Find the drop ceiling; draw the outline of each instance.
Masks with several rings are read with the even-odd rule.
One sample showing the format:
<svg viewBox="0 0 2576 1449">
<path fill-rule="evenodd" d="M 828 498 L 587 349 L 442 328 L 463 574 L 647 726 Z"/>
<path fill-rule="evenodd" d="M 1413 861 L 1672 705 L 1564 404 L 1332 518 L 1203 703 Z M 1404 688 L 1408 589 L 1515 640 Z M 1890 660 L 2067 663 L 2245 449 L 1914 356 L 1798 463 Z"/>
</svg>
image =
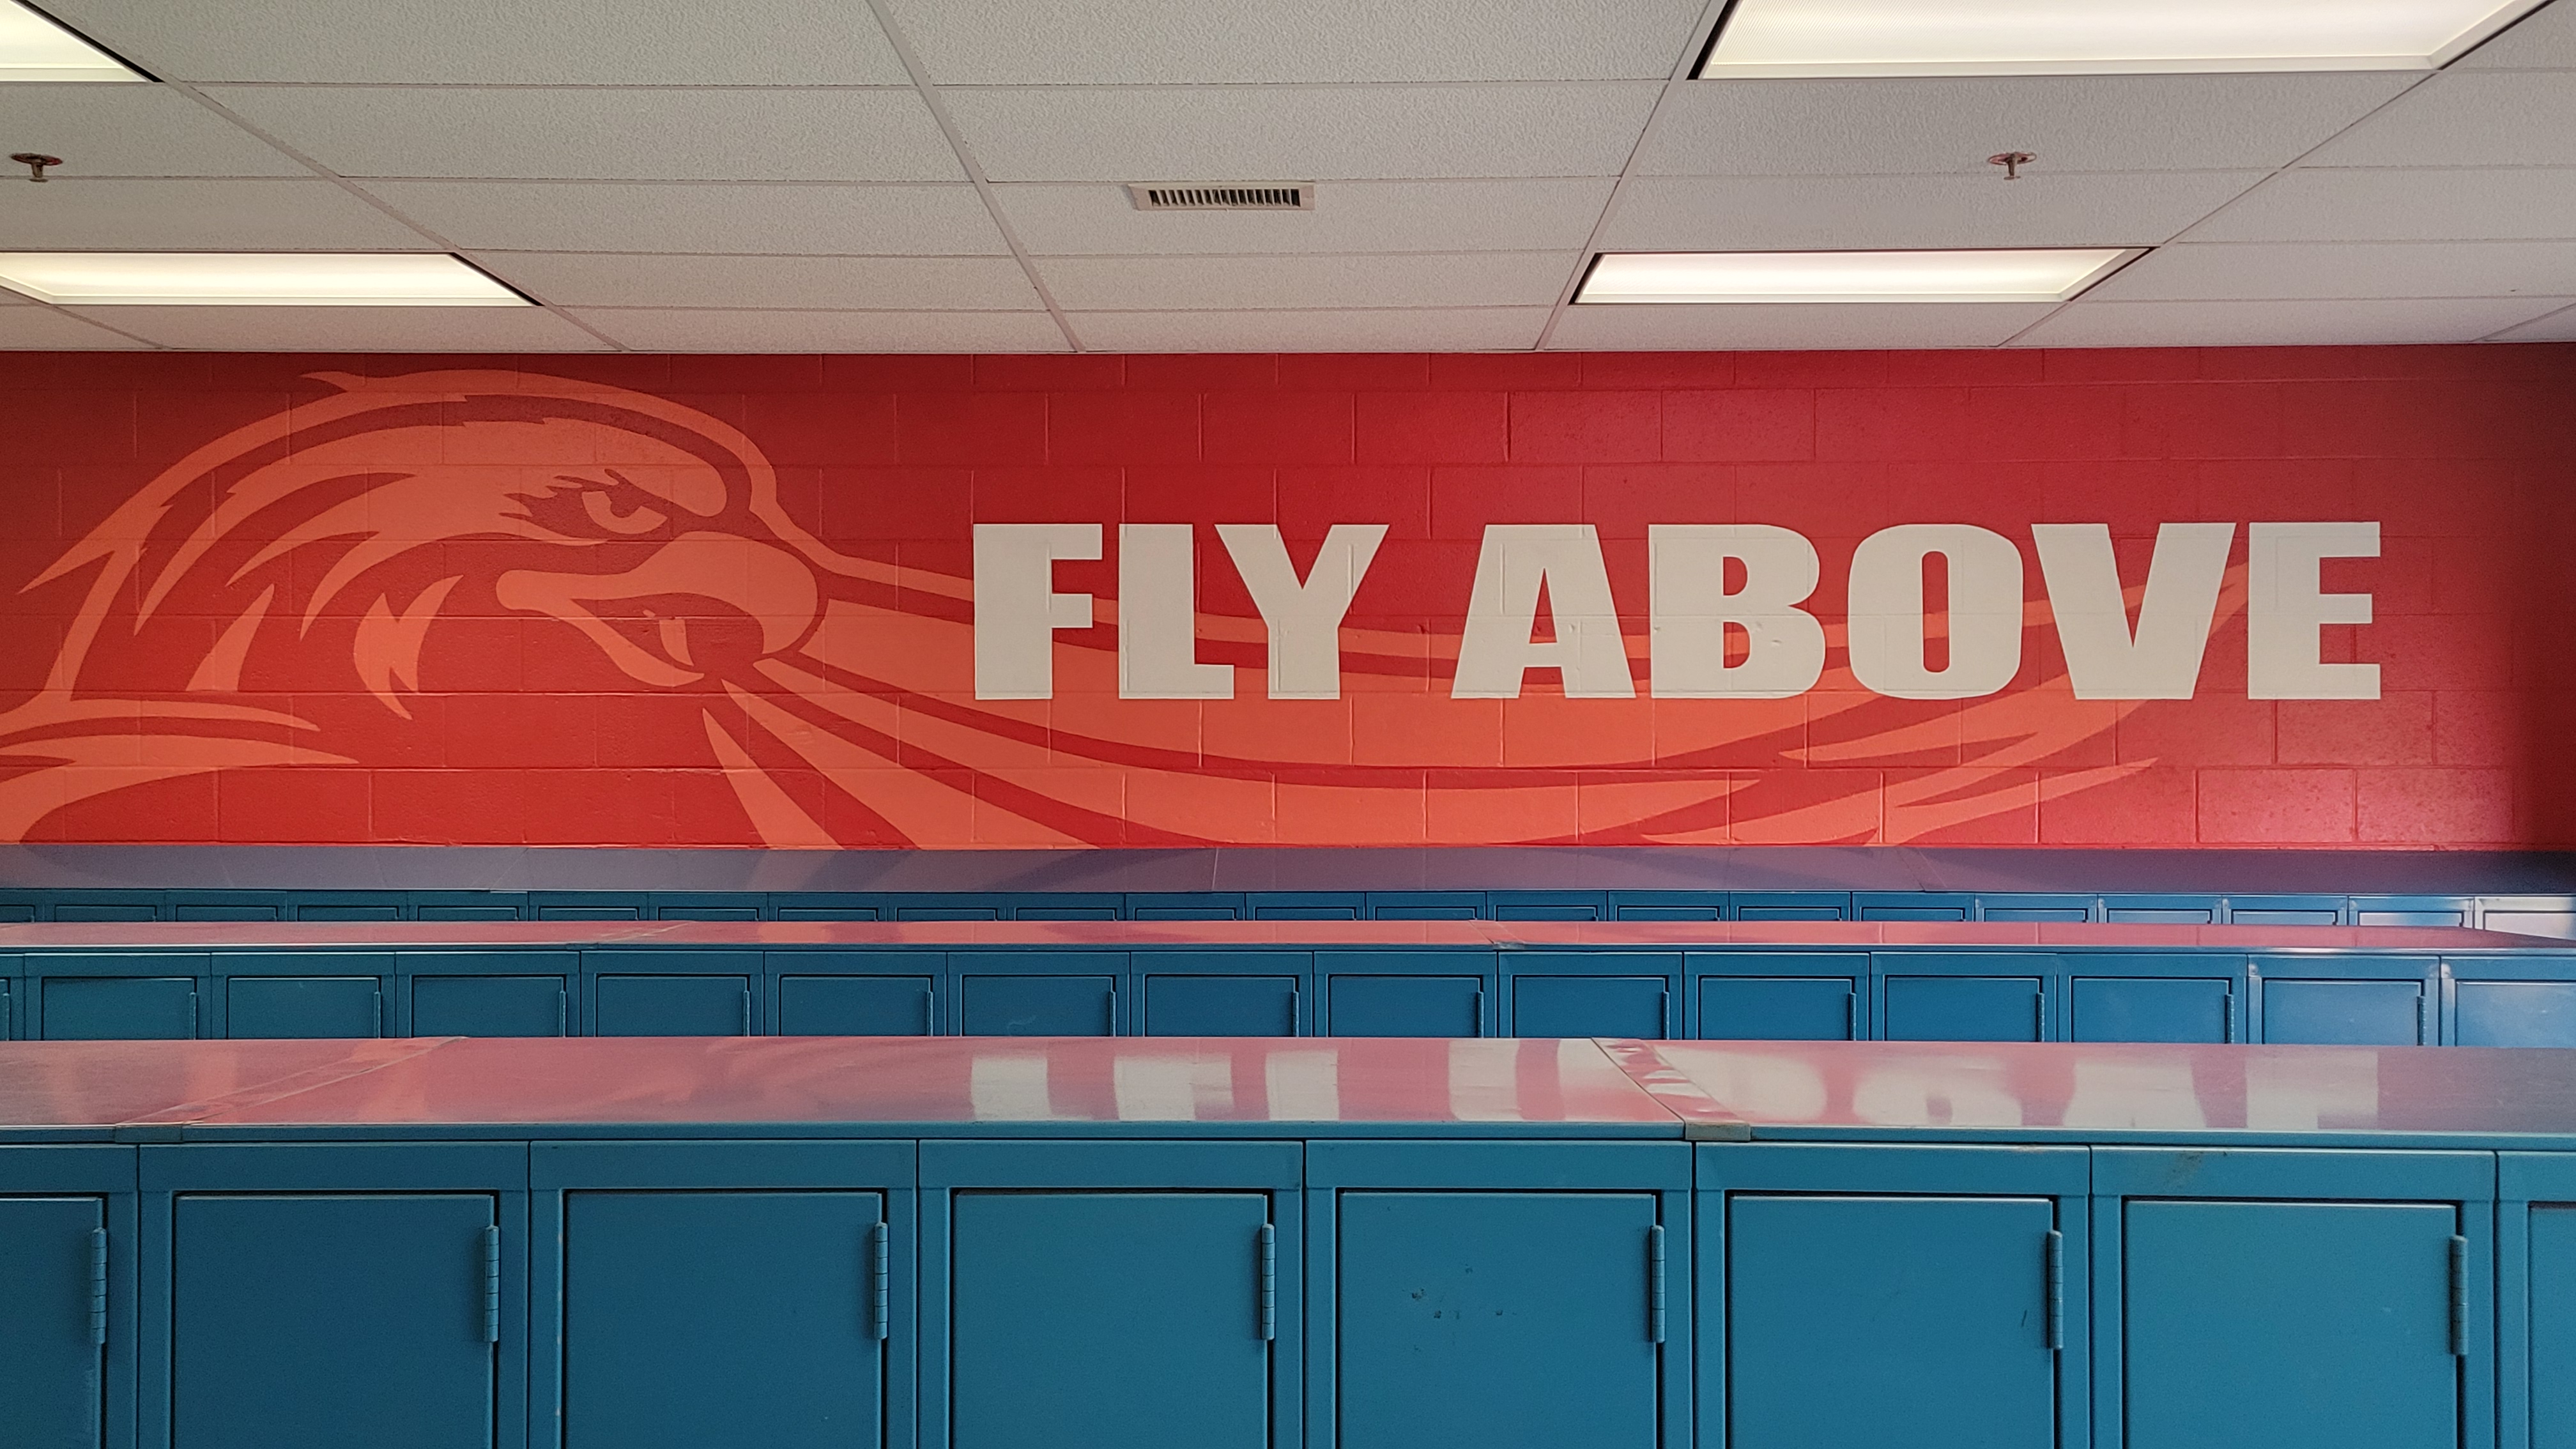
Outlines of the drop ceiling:
<svg viewBox="0 0 2576 1449">
<path fill-rule="evenodd" d="M 699 0 L 48 0 L 47 9 L 163 83 L 0 84 L 0 149 L 64 157 L 43 186 L 0 175 L 0 251 L 456 251 L 543 306 L 484 309 L 51 306 L 0 292 L 0 347 L 381 351 L 1336 351 L 2397 343 L 2576 339 L 2576 0 L 2557 0 L 2439 72 L 1689 79 L 1723 6 L 1693 0 Z M 2152 248 L 2073 302 L 1569 306 L 1590 257 L 1602 250 Z M 1128 182 L 1316 182 L 1311 211 L 1138 212 Z M 2018 149 L 2039 158 L 2011 182 L 1986 157 Z"/>
</svg>

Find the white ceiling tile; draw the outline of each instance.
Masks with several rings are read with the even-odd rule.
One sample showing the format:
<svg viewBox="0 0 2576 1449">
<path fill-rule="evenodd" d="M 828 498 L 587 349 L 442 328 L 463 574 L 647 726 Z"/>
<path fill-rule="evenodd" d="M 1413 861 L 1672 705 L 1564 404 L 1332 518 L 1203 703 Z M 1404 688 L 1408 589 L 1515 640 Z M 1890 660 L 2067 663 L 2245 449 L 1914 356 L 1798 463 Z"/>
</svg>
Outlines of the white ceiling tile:
<svg viewBox="0 0 2576 1449">
<path fill-rule="evenodd" d="M 161 86 L 129 84 L 0 84 L 0 135 L 13 151 L 33 151 L 62 157 L 64 164 L 50 173 L 57 178 L 214 176 L 311 176 L 311 170 L 176 90 Z"/>
<path fill-rule="evenodd" d="M 0 208 L 0 247 L 24 250 L 436 250 L 439 245 L 332 181 L 311 179 L 68 180 L 10 191 L 11 204 Z"/>
<path fill-rule="evenodd" d="M 1699 0 L 1411 0 L 1393 6 L 1369 0 L 1092 0 L 1082 5 L 1033 5 L 1006 0 L 894 0 L 891 16 L 937 84 L 1191 84 L 1323 81 L 1426 81 L 1664 79 L 1678 66 L 1702 6 Z"/>
<path fill-rule="evenodd" d="M 1547 308 L 1480 308 L 1447 310 L 1113 312 L 1076 314 L 1070 320 L 1086 348 L 1119 352 L 1269 352 L 1478 351 L 1525 350 L 1532 347 L 1549 314 Z"/>
<path fill-rule="evenodd" d="M 917 91 L 871 90 L 224 86 L 208 92 L 244 118 L 340 174 L 355 177 L 454 177 L 543 179 L 964 181 L 964 172 Z"/>
<path fill-rule="evenodd" d="M 224 0 L 220 3 L 172 3 L 168 0 L 45 0 L 49 12 L 157 74 L 182 80 L 428 83 L 784 85 L 906 83 L 906 73 L 865 6 L 844 0 L 444 0 L 369 3 L 349 0 Z"/>
<path fill-rule="evenodd" d="M 1061 330 L 1045 312 L 1009 313 L 770 311 L 637 309 L 580 309 L 575 315 L 628 348 L 654 352 L 794 353 L 933 352 L 1060 352 L 1069 350 Z"/>
<path fill-rule="evenodd" d="M 315 352 L 566 351 L 606 350 L 605 345 L 562 317 L 541 308 L 126 306 L 69 310 L 166 346 L 195 350 Z"/>
<path fill-rule="evenodd" d="M 1338 178 L 1600 176 L 1619 174 L 1662 88 L 1651 82 L 1444 85 L 959 89 L 941 92 L 970 149 L 994 181 L 1329 180 Z"/>
<path fill-rule="evenodd" d="M 2319 149 L 2307 164 L 2323 166 L 2576 166 L 2576 73 L 2528 71 L 2448 72 L 2431 79 Z"/>
<path fill-rule="evenodd" d="M 609 246 L 632 252 L 847 255 L 995 255 L 1007 250 L 983 203 L 967 185 L 676 184 L 425 180 L 368 182 L 365 188 L 426 228 L 464 248 L 572 252 Z"/>
<path fill-rule="evenodd" d="M 1607 177 L 1480 180 L 1342 181 L 1318 187 L 1313 210 L 1139 212 L 1123 187 L 1105 183 L 1008 185 L 996 188 L 1004 211 L 1023 244 L 1033 253 L 1138 255 L 1578 249 L 1584 245 L 1615 183 Z"/>
<path fill-rule="evenodd" d="M 2562 2 L 2544 6 L 2456 63 L 2454 69 L 2522 68 L 2541 69 L 2576 69 L 2576 6 Z"/>
<path fill-rule="evenodd" d="M 1640 173 L 1679 175 L 1991 174 L 1985 158 L 2010 149 L 2035 152 L 2037 172 L 2273 168 L 2296 158 L 2403 90 L 2415 77 L 2396 73 L 2317 74 L 1778 80 L 1734 79 L 1694 82 L 1680 87 L 1639 158 Z"/>
<path fill-rule="evenodd" d="M 2433 169 L 2298 168 L 2277 174 L 2189 232 L 2191 241 L 2376 241 L 2576 238 L 2576 168 Z"/>
<path fill-rule="evenodd" d="M 2545 296 L 2576 295 L 2576 241 L 2502 242 L 2211 244 L 2184 243 L 2162 248 L 2131 264 L 2086 294 L 2096 301 L 2324 299 Z"/>
<path fill-rule="evenodd" d="M 2495 333 L 2495 340 L 2519 342 L 2559 342 L 2576 341 L 2576 307 L 2569 307 Z"/>
<path fill-rule="evenodd" d="M 1981 347 L 1998 345 L 2049 313 L 2052 304 L 1945 303 L 1939 304 L 1798 304 L 1588 305 L 1567 308 L 1549 344 L 1557 350 L 1813 350 Z"/>
<path fill-rule="evenodd" d="M 1553 305 L 1577 267 L 1578 253 L 1482 253 L 1143 258 L 1040 258 L 1037 263 L 1042 278 L 1064 309 L 1105 311 L 1487 307 Z"/>
<path fill-rule="evenodd" d="M 2038 174 L 2007 182 L 2002 176 L 1631 178 L 1602 244 L 1606 250 L 1831 249 L 2144 245 L 2165 241 L 2263 178 L 2264 172 Z"/>
<path fill-rule="evenodd" d="M 83 350 L 142 349 L 149 345 L 93 325 L 53 309 L 31 304 L 25 305 L 0 305 L 0 350 Z M 9 294 L 10 302 L 26 302 L 24 298 Z"/>
<path fill-rule="evenodd" d="M 869 309 L 1004 311 L 1038 309 L 1041 301 L 1018 263 L 1007 257 L 801 257 L 482 252 L 472 256 L 477 264 L 549 305 L 575 307 L 864 310 Z"/>
<path fill-rule="evenodd" d="M 2568 299 L 2449 298 L 2372 300 L 2122 302 L 2082 300 L 2067 306 L 2016 340 L 2022 345 L 2068 347 L 2239 346 L 2411 344 L 2473 341 L 2565 303 Z"/>
</svg>

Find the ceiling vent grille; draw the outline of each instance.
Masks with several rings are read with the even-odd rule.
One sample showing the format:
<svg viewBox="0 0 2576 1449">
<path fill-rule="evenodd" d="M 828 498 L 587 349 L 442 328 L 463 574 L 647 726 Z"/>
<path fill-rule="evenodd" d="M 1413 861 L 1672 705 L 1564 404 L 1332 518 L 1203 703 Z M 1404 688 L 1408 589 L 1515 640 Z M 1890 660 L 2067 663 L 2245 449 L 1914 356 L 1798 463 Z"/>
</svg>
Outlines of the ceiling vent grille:
<svg viewBox="0 0 2576 1449">
<path fill-rule="evenodd" d="M 1307 210 L 1314 208 L 1314 183 L 1216 184 L 1138 184 L 1127 186 L 1135 209 L 1149 211 L 1192 210 Z"/>
</svg>

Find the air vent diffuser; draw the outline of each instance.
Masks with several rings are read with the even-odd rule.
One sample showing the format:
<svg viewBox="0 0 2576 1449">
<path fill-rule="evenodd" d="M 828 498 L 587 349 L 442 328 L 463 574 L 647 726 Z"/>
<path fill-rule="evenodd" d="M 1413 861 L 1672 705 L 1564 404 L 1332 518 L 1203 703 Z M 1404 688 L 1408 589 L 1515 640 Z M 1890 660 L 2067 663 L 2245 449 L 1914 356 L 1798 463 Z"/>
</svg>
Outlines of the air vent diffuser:
<svg viewBox="0 0 2576 1449">
<path fill-rule="evenodd" d="M 1137 210 L 1301 210 L 1314 208 L 1314 183 L 1182 183 L 1160 184 L 1139 183 L 1127 186 L 1134 206 Z"/>
</svg>

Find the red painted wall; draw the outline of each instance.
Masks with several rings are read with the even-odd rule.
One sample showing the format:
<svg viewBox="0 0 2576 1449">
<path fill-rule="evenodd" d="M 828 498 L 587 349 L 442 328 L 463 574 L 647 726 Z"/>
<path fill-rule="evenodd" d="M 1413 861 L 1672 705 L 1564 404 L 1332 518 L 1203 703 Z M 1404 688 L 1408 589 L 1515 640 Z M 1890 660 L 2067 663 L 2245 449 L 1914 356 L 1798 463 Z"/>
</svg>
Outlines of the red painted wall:
<svg viewBox="0 0 2576 1449">
<path fill-rule="evenodd" d="M 0 838 L 50 841 L 932 846 L 1583 842 L 2464 847 L 2576 843 L 2565 768 L 2576 348 L 2491 347 L 1930 354 L 963 358 L 0 356 L 9 417 L 0 471 Z M 1657 697 L 1676 672 L 1654 657 L 1649 525 L 1771 523 L 1813 543 L 1826 652 L 1814 687 L 1778 700 Z M 1843 595 L 1862 539 L 1910 523 L 1976 525 L 2023 556 L 2019 667 L 2004 686 L 1958 699 L 1889 698 L 1853 673 Z M 2162 524 L 2234 525 L 2206 652 L 2187 699 L 2077 699 L 2033 526 L 2106 523 L 2133 615 Z M 1617 613 L 1634 697 L 1569 697 L 1555 668 L 1528 669 L 1516 698 L 1454 698 L 1461 633 L 1491 524 L 1590 525 Z M 2371 622 L 2323 628 L 2321 661 L 2377 664 L 2376 699 L 2250 698 L 2247 637 L 2254 524 L 2374 522 L 2378 556 L 2327 558 L 2322 591 L 2370 596 Z M 1301 572 L 1334 523 L 1386 527 L 1342 625 L 1338 698 L 1267 698 L 1265 628 L 1214 524 L 1275 524 Z M 1052 588 L 1093 596 L 1095 624 L 1052 634 L 1050 698 L 979 698 L 975 668 L 976 524 L 1101 525 L 1100 558 L 1056 563 Z M 1120 698 L 1120 524 L 1194 524 L 1197 662 L 1234 665 L 1231 698 Z M 1924 665 L 1946 657 L 1945 586 L 1934 564 Z"/>
</svg>

